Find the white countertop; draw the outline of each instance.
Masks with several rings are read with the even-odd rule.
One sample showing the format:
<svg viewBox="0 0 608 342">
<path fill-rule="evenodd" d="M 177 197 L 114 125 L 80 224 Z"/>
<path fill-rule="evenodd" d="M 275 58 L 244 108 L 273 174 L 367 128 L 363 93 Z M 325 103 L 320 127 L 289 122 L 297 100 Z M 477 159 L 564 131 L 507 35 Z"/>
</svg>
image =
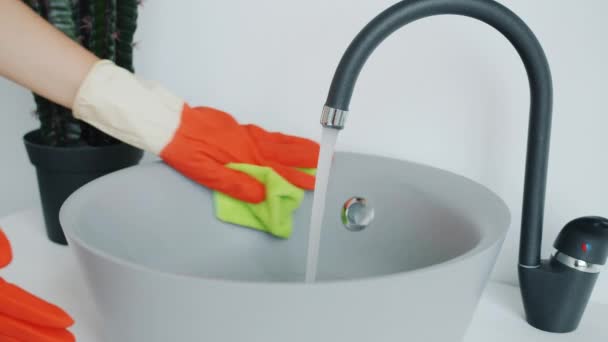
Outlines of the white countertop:
<svg viewBox="0 0 608 342">
<path fill-rule="evenodd" d="M 51 243 L 45 236 L 41 214 L 37 209 L 17 213 L 0 219 L 0 224 L 11 241 L 14 252 L 14 262 L 8 267 L 0 271 L 2 277 L 62 307 L 74 317 L 76 324 L 72 329 L 79 342 L 101 342 L 100 333 L 100 319 L 84 281 L 78 268 L 77 261 L 68 248 Z M 604 326 L 608 317 L 608 305 L 590 302 L 583 322 L 576 332 L 568 334 L 552 334 L 543 332 L 529 326 L 523 318 L 523 310 L 518 287 L 490 282 L 486 289 L 464 342 L 557 342 L 561 341 L 592 342 L 608 342 L 608 326 Z"/>
</svg>

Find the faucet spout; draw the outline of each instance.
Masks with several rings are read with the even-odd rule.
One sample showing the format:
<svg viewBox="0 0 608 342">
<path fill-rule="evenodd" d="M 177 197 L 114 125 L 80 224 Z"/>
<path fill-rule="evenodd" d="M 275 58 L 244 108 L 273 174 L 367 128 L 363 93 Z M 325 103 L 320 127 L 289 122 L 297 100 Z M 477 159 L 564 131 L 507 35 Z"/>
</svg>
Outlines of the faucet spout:
<svg viewBox="0 0 608 342">
<path fill-rule="evenodd" d="M 552 114 L 553 97 L 551 72 L 544 52 L 537 38 L 527 25 L 519 17 L 506 7 L 492 0 L 404 0 L 386 10 L 369 23 L 357 36 L 347 49 L 339 64 L 332 81 L 321 121 L 324 127 L 343 128 L 356 81 L 366 61 L 378 46 L 390 35 L 407 24 L 426 17 L 451 14 L 470 17 L 486 23 L 498 30 L 510 41 L 520 55 L 527 71 L 531 96 L 531 100 L 522 219 L 519 264 L 527 268 L 538 268 L 542 262 L 540 256 L 544 210 Z"/>
<path fill-rule="evenodd" d="M 583 315 L 601 266 L 608 261 L 608 219 L 597 216 L 584 217 L 572 221 L 563 228 L 554 245 L 557 251 L 548 261 L 540 257 L 551 127 L 553 96 L 551 72 L 544 51 L 534 34 L 520 18 L 507 8 L 493 0 L 404 0 L 387 9 L 373 20 L 358 34 L 343 56 L 335 73 L 321 119 L 322 126 L 339 129 L 344 127 L 356 81 L 367 59 L 386 38 L 402 27 L 416 20 L 436 15 L 458 15 L 470 17 L 486 23 L 498 30 L 513 44 L 524 64 L 528 76 L 531 98 L 524 191 L 518 273 L 527 322 L 539 329 L 552 332 L 570 332 L 577 328 Z"/>
<path fill-rule="evenodd" d="M 373 20 L 358 34 L 343 56 L 335 73 L 321 119 L 322 126 L 339 129 L 344 127 L 356 81 L 367 59 L 386 38 L 402 27 L 416 20 L 436 15 L 458 15 L 470 17 L 486 23 L 498 30 L 513 44 L 524 64 L 528 76 L 531 98 L 521 230 L 519 261 L 519 277 L 526 318 L 530 324 L 540 329 L 552 332 L 568 332 L 576 329 L 581 319 L 601 267 L 608 260 L 608 220 L 601 217 L 587 217 L 574 220 L 563 229 L 554 246 L 558 250 L 551 259 L 542 261 L 540 257 L 552 115 L 553 96 L 551 72 L 544 52 L 536 37 L 526 24 L 512 11 L 493 0 L 404 0 L 387 9 Z"/>
</svg>

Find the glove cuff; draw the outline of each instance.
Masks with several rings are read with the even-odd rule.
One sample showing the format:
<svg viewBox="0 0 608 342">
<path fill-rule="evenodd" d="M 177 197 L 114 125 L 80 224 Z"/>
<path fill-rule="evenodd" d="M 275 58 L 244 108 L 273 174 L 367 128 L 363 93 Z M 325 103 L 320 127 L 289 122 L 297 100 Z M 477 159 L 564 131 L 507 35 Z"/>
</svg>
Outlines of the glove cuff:
<svg viewBox="0 0 608 342">
<path fill-rule="evenodd" d="M 181 113 L 184 105 L 184 101 L 171 93 L 158 84 L 140 80 L 128 71 L 117 66 L 109 60 L 103 60 L 96 63 L 90 71 L 80 87 L 72 107 L 75 117 L 88 123 L 106 133 L 124 142 L 158 155 L 171 140 L 179 125 Z"/>
</svg>

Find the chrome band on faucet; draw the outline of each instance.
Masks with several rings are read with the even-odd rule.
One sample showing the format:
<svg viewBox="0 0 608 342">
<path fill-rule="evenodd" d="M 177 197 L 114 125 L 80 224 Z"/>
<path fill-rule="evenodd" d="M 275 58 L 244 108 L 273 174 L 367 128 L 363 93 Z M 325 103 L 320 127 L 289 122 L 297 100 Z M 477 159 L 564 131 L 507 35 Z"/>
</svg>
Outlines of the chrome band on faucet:
<svg viewBox="0 0 608 342">
<path fill-rule="evenodd" d="M 569 256 L 563 253 L 556 251 L 553 256 L 554 259 L 564 265 L 573 269 L 587 273 L 599 273 L 601 269 L 601 265 L 594 264 L 583 261 Z"/>
<path fill-rule="evenodd" d="M 322 126 L 330 128 L 339 129 L 343 129 L 348 115 L 348 111 L 333 108 L 328 106 L 324 106 L 321 118 L 321 122 Z"/>
</svg>

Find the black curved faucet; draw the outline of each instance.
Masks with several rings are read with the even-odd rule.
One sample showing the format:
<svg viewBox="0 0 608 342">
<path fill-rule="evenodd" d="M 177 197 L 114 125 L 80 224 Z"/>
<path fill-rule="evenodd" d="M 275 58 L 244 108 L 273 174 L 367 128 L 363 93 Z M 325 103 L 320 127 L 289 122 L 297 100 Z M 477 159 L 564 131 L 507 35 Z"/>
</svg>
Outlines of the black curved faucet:
<svg viewBox="0 0 608 342">
<path fill-rule="evenodd" d="M 575 330 L 578 326 L 599 273 L 600 266 L 605 264 L 608 256 L 608 220 L 600 217 L 582 217 L 567 224 L 558 237 L 554 245 L 557 251 L 548 261 L 540 258 L 550 138 L 553 98 L 551 72 L 544 52 L 536 37 L 526 24 L 509 9 L 492 0 L 406 0 L 398 3 L 380 14 L 362 30 L 347 49 L 335 73 L 321 119 L 322 126 L 343 129 L 356 81 L 367 59 L 388 36 L 409 23 L 429 16 L 449 14 L 471 17 L 486 23 L 501 32 L 517 50 L 527 70 L 531 95 L 531 100 L 519 258 L 519 278 L 527 320 L 533 327 L 552 332 L 567 332 Z"/>
</svg>

